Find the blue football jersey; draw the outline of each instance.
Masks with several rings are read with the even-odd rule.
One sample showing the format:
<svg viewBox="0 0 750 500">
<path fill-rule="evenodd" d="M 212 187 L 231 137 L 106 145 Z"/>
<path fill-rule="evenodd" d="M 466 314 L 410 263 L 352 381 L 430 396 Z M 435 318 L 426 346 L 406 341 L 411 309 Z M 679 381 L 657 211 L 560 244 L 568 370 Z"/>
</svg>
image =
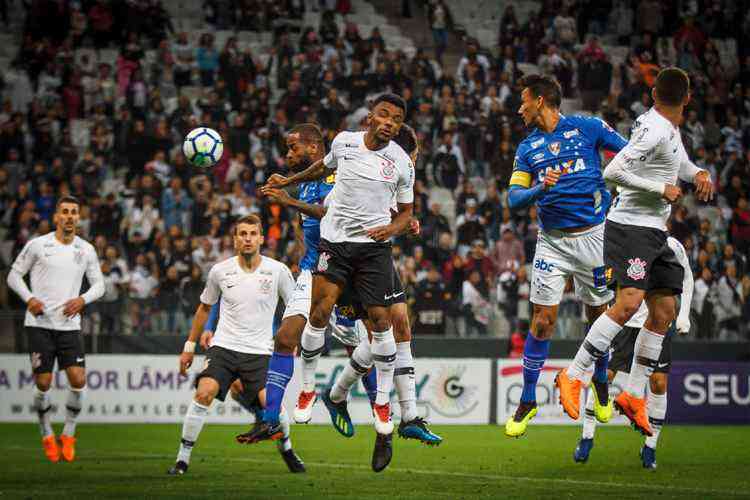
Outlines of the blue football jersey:
<svg viewBox="0 0 750 500">
<path fill-rule="evenodd" d="M 318 257 L 318 247 L 320 239 L 320 220 L 301 214 L 305 248 L 305 253 L 300 263 L 300 269 L 305 270 L 312 270 L 316 266 Z M 303 202 L 310 204 L 322 204 L 325 198 L 333 188 L 334 177 L 332 174 L 323 181 L 317 181 L 301 183 L 299 187 L 298 199 Z"/>
<path fill-rule="evenodd" d="M 626 140 L 601 119 L 592 117 L 562 115 L 554 132 L 548 133 L 535 129 L 517 148 L 510 184 L 528 188 L 535 182 L 543 182 L 546 170 L 550 167 L 561 172 L 558 183 L 552 188 L 542 193 L 537 202 L 539 222 L 542 227 L 549 230 L 582 227 L 603 223 L 610 204 L 611 198 L 602 176 L 599 148 L 617 152 L 627 144 Z"/>
</svg>

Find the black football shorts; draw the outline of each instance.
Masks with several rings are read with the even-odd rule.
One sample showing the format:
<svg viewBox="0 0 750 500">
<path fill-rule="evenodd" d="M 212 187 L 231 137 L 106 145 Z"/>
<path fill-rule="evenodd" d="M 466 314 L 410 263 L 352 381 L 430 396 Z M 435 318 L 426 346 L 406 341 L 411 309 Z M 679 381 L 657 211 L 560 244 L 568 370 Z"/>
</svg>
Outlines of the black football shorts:
<svg viewBox="0 0 750 500">
<path fill-rule="evenodd" d="M 621 224 L 608 220 L 605 225 L 604 240 L 604 253 L 608 285 L 614 289 L 618 287 L 625 288 L 631 287 L 647 291 L 659 289 L 670 289 L 676 295 L 681 295 L 684 270 L 667 241 L 668 233 L 654 228 Z"/>
<path fill-rule="evenodd" d="M 394 285 L 392 256 L 390 243 L 369 242 L 330 242 L 321 238 L 319 246 L 319 257 L 314 273 L 322 275 L 345 287 L 351 286 L 365 307 L 370 306 L 389 306 Z"/>
<path fill-rule="evenodd" d="M 216 398 L 223 402 L 232 383 L 237 379 L 241 379 L 244 394 L 251 403 L 255 403 L 259 393 L 265 386 L 270 356 L 266 355 L 243 353 L 217 346 L 212 346 L 207 350 L 203 370 L 195 379 L 196 388 L 203 377 L 209 377 L 217 381 L 219 385 L 219 391 Z"/>
<path fill-rule="evenodd" d="M 34 374 L 54 372 L 55 360 L 60 371 L 72 366 L 85 367 L 85 356 L 80 330 L 56 330 L 34 327 L 25 327 L 29 342 L 30 358 Z"/>
</svg>

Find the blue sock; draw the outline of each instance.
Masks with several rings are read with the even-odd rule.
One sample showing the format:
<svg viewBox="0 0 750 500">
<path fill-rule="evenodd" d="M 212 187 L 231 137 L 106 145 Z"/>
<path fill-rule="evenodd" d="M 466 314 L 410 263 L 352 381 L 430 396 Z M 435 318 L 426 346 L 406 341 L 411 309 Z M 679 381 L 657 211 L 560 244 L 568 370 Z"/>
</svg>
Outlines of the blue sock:
<svg viewBox="0 0 750 500">
<path fill-rule="evenodd" d="M 270 424 L 275 425 L 279 423 L 279 417 L 281 406 L 286 388 L 293 375 L 294 367 L 294 357 L 290 354 L 282 354 L 274 352 L 270 361 L 267 375 L 266 386 L 266 408 L 264 414 L 264 421 Z"/>
<path fill-rule="evenodd" d="M 608 353 L 603 356 L 596 358 L 594 372 L 592 378 L 595 382 L 602 383 L 608 383 L 608 376 L 607 372 L 609 359 L 609 355 Z"/>
<path fill-rule="evenodd" d="M 536 339 L 530 332 L 525 341 L 523 361 L 523 377 L 524 383 L 521 398 L 521 402 L 536 402 L 536 388 L 539 375 L 549 352 L 550 341 Z"/>
<path fill-rule="evenodd" d="M 376 370 L 373 366 L 367 374 L 363 376 L 362 381 L 364 387 L 367 393 L 371 405 L 374 405 L 377 393 Z"/>
</svg>

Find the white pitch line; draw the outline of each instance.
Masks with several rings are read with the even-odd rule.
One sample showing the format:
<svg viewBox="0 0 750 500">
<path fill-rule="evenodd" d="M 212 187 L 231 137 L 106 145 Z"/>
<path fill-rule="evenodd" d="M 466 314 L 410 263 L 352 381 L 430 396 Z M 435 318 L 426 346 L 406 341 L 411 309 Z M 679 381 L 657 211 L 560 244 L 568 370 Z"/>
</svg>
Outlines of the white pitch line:
<svg viewBox="0 0 750 500">
<path fill-rule="evenodd" d="M 679 487 L 664 485 L 637 484 L 593 481 L 559 478 L 543 478 L 494 474 L 482 474 L 419 469 L 393 467 L 389 467 L 387 471 L 406 474 L 416 474 L 434 476 L 447 476 L 496 481 L 522 481 L 536 483 L 553 483 L 569 485 L 594 486 L 605 488 L 620 488 L 634 490 L 648 490 L 662 493 L 666 491 L 684 493 L 723 495 L 735 497 L 750 497 L 748 493 L 726 490 Z M 157 454 L 131 454 L 105 455 L 87 454 L 85 458 L 146 458 L 173 459 L 175 455 Z M 357 464 L 343 463 L 305 462 L 305 465 L 324 468 L 344 468 L 354 470 L 371 471 L 370 467 Z M 268 461 L 263 459 L 244 457 L 227 457 L 222 455 L 208 456 L 213 460 L 245 462 L 267 465 Z M 0 449 L 9 449 L 18 447 L 0 447 Z"/>
</svg>

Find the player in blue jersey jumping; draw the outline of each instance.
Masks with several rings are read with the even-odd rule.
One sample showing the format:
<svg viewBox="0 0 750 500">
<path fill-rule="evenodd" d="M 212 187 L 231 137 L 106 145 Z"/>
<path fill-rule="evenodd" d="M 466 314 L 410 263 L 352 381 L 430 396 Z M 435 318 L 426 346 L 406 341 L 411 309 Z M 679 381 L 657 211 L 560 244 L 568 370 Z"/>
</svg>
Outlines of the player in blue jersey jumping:
<svg viewBox="0 0 750 500">
<path fill-rule="evenodd" d="M 603 253 L 603 227 L 611 197 L 602 176 L 599 152 L 600 148 L 618 152 L 628 142 L 599 118 L 561 115 L 560 109 L 562 93 L 559 83 L 550 76 L 528 75 L 522 81 L 522 104 L 518 112 L 532 132 L 517 148 L 509 190 L 510 209 L 519 209 L 537 203 L 540 226 L 532 273 L 531 298 L 533 313 L 531 332 L 525 342 L 523 362 L 524 383 L 519 406 L 514 415 L 507 420 L 505 430 L 506 436 L 519 437 L 525 433 L 528 423 L 537 413 L 536 384 L 549 351 L 550 338 L 554 332 L 559 304 L 568 278 L 573 277 L 577 295 L 585 304 L 589 324 L 605 311 L 613 296 L 607 285 Z M 607 392 L 606 356 L 599 358 L 591 384 L 596 392 L 595 411 L 599 421 L 606 422 L 611 417 L 612 407 Z"/>
</svg>

